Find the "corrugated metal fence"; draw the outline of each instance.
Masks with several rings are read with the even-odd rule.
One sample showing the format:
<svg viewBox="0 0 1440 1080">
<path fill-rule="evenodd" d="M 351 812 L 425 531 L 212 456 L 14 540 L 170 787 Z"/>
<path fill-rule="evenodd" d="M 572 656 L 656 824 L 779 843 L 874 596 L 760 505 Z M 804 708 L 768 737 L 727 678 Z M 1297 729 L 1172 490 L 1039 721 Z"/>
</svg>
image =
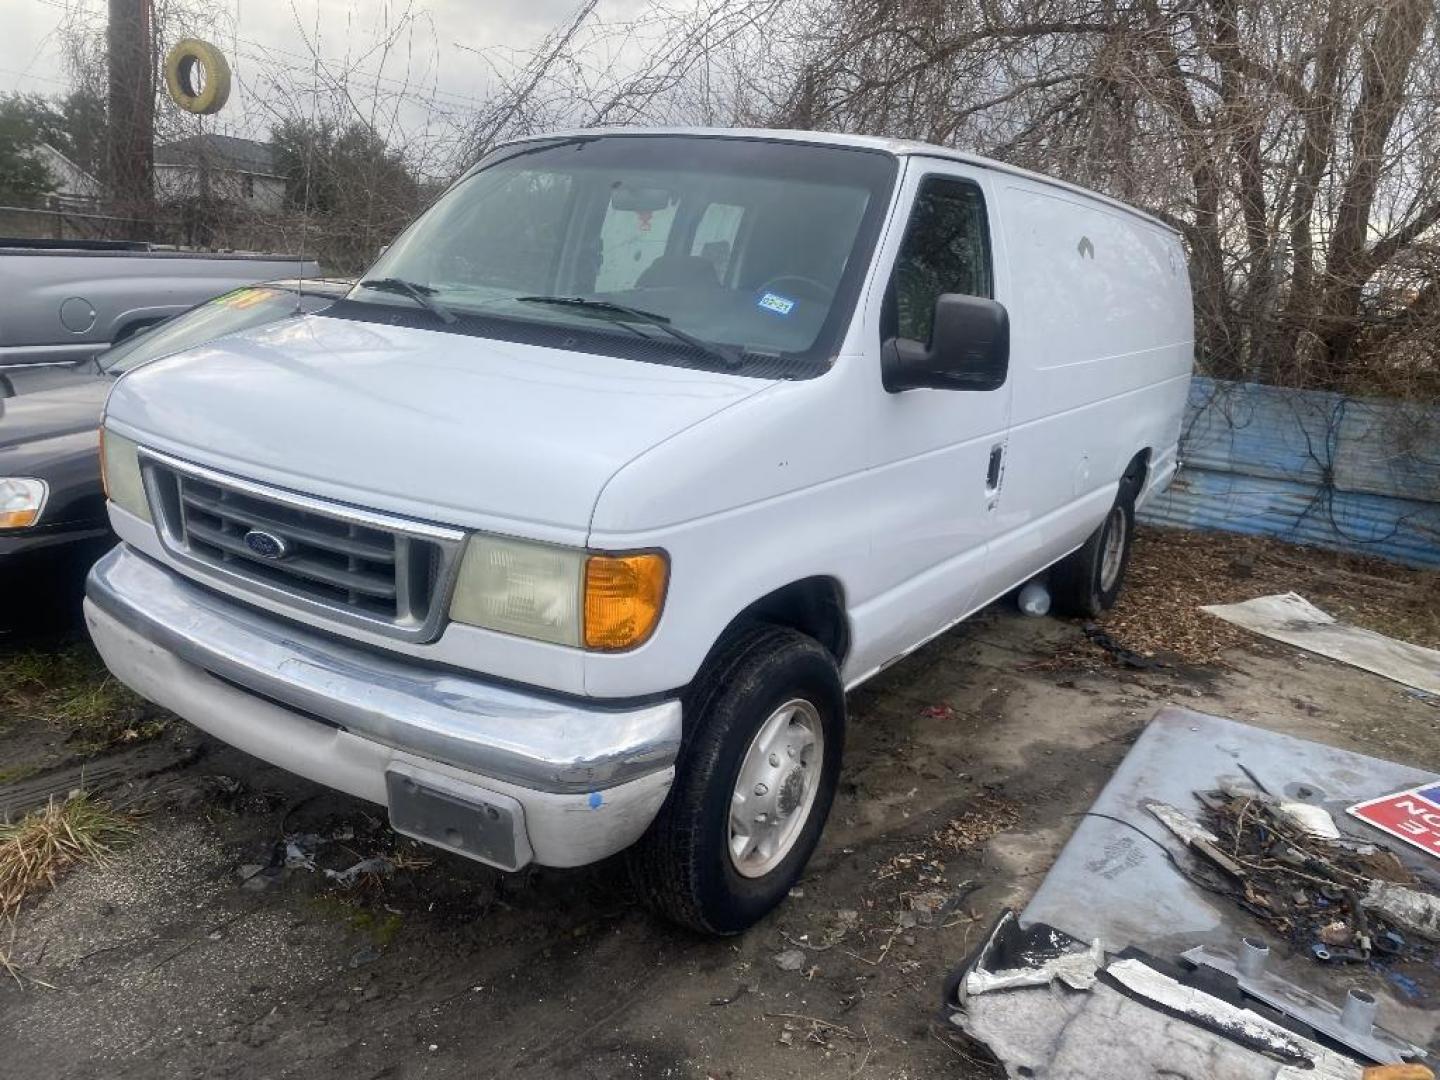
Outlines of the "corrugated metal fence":
<svg viewBox="0 0 1440 1080">
<path fill-rule="evenodd" d="M 1440 409 L 1387 400 L 1346 398 L 1338 394 L 1227 382 L 1198 377 L 1193 380 L 1181 442 L 1182 468 L 1168 491 L 1150 502 L 1140 519 L 1158 524 L 1268 535 L 1298 543 L 1373 554 L 1416 565 L 1440 566 Z"/>
</svg>

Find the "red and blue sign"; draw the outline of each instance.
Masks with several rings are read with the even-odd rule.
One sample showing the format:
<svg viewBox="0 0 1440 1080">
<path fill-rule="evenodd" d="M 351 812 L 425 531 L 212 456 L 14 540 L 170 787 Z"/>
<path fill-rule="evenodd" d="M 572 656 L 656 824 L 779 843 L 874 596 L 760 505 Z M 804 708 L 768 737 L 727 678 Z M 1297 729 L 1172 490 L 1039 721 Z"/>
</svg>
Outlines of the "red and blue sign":
<svg viewBox="0 0 1440 1080">
<path fill-rule="evenodd" d="M 1440 859 L 1440 782 L 1359 803 L 1347 809 L 1348 814 Z"/>
</svg>

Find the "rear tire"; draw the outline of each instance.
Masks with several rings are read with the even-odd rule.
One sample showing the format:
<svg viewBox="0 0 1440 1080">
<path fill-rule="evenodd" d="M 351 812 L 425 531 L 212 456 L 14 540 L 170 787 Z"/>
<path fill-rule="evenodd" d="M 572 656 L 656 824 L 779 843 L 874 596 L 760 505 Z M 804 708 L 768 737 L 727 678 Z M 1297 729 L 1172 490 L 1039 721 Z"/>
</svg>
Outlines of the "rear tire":
<svg viewBox="0 0 1440 1080">
<path fill-rule="evenodd" d="M 765 625 L 744 630 L 721 648 L 685 696 L 685 738 L 673 788 L 645 836 L 627 853 L 631 876 L 646 903 L 668 919 L 706 934 L 731 935 L 747 929 L 781 902 L 798 879 L 819 840 L 834 797 L 840 769 L 845 725 L 844 694 L 834 657 L 814 639 L 791 629 Z"/>
<path fill-rule="evenodd" d="M 1121 590 L 1133 547 L 1135 490 L 1127 478 L 1122 484 L 1115 503 L 1102 523 L 1080 548 L 1055 565 L 1051 572 L 1049 582 L 1053 608 L 1057 613 L 1084 618 L 1096 618 L 1113 606 Z"/>
</svg>

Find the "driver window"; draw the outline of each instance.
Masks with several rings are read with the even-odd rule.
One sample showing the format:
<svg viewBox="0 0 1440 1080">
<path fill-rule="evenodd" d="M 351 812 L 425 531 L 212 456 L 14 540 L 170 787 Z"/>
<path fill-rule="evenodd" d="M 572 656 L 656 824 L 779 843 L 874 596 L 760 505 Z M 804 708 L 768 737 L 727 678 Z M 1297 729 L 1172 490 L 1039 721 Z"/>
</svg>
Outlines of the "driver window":
<svg viewBox="0 0 1440 1080">
<path fill-rule="evenodd" d="M 956 293 L 988 298 L 994 295 L 983 194 L 973 182 L 933 175 L 922 181 L 893 274 L 884 321 L 889 336 L 929 343 L 936 300 L 941 294 Z"/>
</svg>

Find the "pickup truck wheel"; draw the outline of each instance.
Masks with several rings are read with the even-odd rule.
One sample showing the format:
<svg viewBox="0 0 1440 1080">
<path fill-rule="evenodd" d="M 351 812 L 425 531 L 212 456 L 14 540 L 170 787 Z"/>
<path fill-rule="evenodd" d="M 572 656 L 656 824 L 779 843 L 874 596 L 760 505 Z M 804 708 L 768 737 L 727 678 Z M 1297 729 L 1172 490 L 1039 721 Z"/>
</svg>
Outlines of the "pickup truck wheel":
<svg viewBox="0 0 1440 1080">
<path fill-rule="evenodd" d="M 707 667 L 686 696 L 686 738 L 674 785 L 653 826 L 629 854 L 632 877 L 647 903 L 669 919 L 705 933 L 724 935 L 742 932 L 781 902 L 800 876 L 821 835 L 837 786 L 845 725 L 844 693 L 834 659 L 817 641 L 792 629 L 764 625 L 740 633 Z"/>
<path fill-rule="evenodd" d="M 1095 618 L 1113 606 L 1121 590 L 1133 546 L 1134 526 L 1134 493 L 1128 483 L 1122 483 L 1121 491 L 1105 520 L 1080 549 L 1063 559 L 1052 569 L 1049 582 L 1054 610 L 1062 614 L 1088 618 Z"/>
</svg>

